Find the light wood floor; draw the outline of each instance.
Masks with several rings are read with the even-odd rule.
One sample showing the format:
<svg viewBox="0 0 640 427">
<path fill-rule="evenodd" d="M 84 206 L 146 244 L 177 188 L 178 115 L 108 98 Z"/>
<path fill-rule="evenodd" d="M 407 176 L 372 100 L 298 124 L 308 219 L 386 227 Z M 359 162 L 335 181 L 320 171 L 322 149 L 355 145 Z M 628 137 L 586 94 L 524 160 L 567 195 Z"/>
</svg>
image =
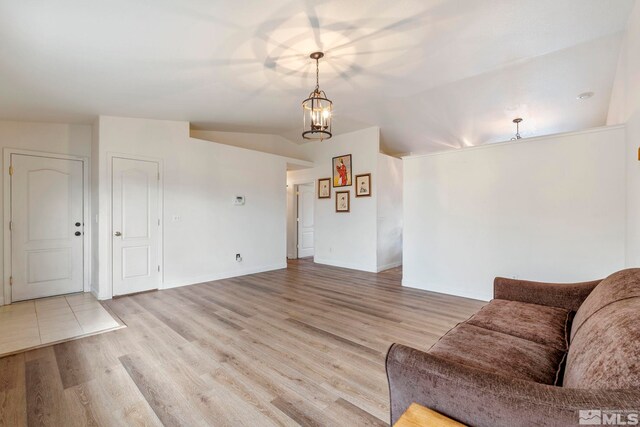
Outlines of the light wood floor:
<svg viewBox="0 0 640 427">
<path fill-rule="evenodd" d="M 127 328 L 14 355 L 0 359 L 0 426 L 41 425 L 63 426 L 84 425 L 240 425 L 253 426 L 284 425 L 325 426 L 388 425 L 388 392 L 384 364 L 385 353 L 391 343 L 399 342 L 426 349 L 447 330 L 482 307 L 482 302 L 400 287 L 400 269 L 374 274 L 316 265 L 308 260 L 290 262 L 288 269 L 115 299 L 104 303 L 127 324 Z"/>
</svg>

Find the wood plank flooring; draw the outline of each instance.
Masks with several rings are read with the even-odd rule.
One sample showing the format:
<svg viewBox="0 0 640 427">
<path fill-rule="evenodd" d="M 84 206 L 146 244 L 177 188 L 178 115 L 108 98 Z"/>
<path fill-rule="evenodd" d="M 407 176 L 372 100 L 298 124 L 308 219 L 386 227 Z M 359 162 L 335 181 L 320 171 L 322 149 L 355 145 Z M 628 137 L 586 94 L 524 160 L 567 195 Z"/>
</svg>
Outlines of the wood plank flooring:
<svg viewBox="0 0 640 427">
<path fill-rule="evenodd" d="M 129 326 L 123 329 L 18 354 L 0 359 L 0 425 L 101 426 L 125 425 L 244 426 L 341 426 L 388 425 L 388 392 L 384 364 L 385 353 L 391 343 L 398 342 L 425 349 L 457 323 L 469 317 L 482 306 L 483 302 L 400 287 L 401 269 L 375 274 L 317 265 L 309 260 L 290 261 L 287 269 L 120 298 L 104 303 Z"/>
</svg>

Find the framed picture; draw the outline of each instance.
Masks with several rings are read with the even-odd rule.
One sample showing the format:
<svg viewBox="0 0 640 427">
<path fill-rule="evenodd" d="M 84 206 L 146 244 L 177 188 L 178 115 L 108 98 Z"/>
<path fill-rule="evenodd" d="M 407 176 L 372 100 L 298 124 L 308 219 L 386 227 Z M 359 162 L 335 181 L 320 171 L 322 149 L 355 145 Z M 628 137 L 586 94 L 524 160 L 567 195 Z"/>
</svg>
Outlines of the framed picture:
<svg viewBox="0 0 640 427">
<path fill-rule="evenodd" d="M 347 155 L 340 156 L 332 158 L 333 170 L 333 188 L 337 187 L 352 186 L 352 163 L 351 159 L 352 159 L 351 153 Z"/>
<path fill-rule="evenodd" d="M 350 212 L 350 191 L 336 191 L 336 212 Z"/>
<path fill-rule="evenodd" d="M 320 199 L 331 198 L 331 178 L 321 178 L 323 179 L 318 179 L 318 198 Z"/>
<path fill-rule="evenodd" d="M 355 196 L 358 197 L 366 197 L 371 196 L 371 173 L 356 175 L 355 180 L 356 189 Z"/>
</svg>

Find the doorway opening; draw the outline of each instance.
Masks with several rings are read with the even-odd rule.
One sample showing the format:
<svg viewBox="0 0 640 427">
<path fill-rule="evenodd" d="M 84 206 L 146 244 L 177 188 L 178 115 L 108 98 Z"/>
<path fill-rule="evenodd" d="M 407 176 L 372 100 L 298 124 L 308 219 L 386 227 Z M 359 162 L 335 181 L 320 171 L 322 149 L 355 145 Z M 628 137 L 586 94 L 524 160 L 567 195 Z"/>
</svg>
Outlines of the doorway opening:
<svg viewBox="0 0 640 427">
<path fill-rule="evenodd" d="M 314 231 L 315 223 L 315 214 L 314 210 L 315 194 L 315 189 L 314 182 L 296 185 L 296 210 L 297 214 L 296 221 L 296 258 L 304 258 L 313 257 L 315 252 L 315 235 Z"/>
</svg>

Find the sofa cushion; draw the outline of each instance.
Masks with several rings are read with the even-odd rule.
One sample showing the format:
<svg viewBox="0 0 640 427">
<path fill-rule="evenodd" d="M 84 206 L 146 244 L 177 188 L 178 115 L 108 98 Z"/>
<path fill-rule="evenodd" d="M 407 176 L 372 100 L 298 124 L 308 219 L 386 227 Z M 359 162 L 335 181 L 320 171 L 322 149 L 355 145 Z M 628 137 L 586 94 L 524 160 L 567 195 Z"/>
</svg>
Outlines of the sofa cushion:
<svg viewBox="0 0 640 427">
<path fill-rule="evenodd" d="M 606 305 L 585 320 L 572 342 L 568 353 L 563 385 L 564 387 L 590 389 L 638 389 L 640 385 L 640 297 L 632 297 Z"/>
<path fill-rule="evenodd" d="M 525 339 L 549 346 L 562 351 L 567 351 L 567 324 L 569 319 L 570 311 L 565 309 L 507 300 L 494 299 L 466 322 L 473 325 Z"/>
<path fill-rule="evenodd" d="M 451 330 L 436 343 L 431 348 L 428 353 L 440 358 L 457 363 L 514 378 L 524 379 L 546 384 L 555 384 L 557 373 L 565 353 L 557 349 L 518 337 L 490 330 L 466 323 L 462 323 Z"/>
<path fill-rule="evenodd" d="M 571 329 L 571 340 L 573 340 L 577 333 L 582 327 L 585 322 L 596 312 L 606 306 L 615 302 L 628 298 L 640 296 L 640 268 L 635 268 L 618 271 L 600 282 L 589 295 L 577 311 Z"/>
</svg>

